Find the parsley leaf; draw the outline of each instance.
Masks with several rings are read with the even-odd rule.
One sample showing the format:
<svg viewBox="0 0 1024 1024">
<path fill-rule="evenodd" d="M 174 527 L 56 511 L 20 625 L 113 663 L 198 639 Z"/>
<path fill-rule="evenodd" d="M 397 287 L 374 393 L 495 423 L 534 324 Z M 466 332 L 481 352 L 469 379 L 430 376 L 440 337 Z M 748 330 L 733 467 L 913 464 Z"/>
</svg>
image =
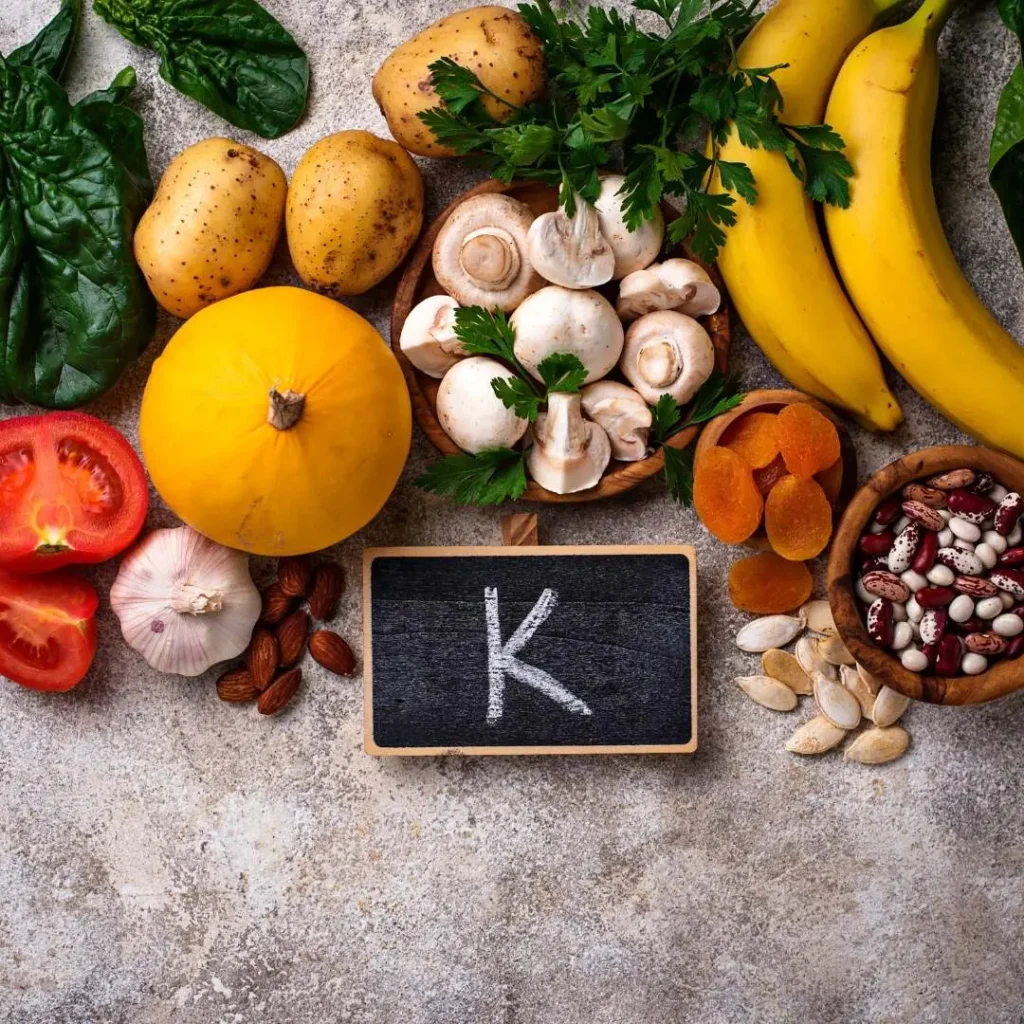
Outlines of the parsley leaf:
<svg viewBox="0 0 1024 1024">
<path fill-rule="evenodd" d="M 546 357 L 538 363 L 537 368 L 549 394 L 554 392 L 577 393 L 586 381 L 588 371 L 576 354 L 557 352 Z"/>
<path fill-rule="evenodd" d="M 694 450 L 693 446 L 681 450 L 667 446 L 663 448 L 665 460 L 665 479 L 671 497 L 676 501 L 686 507 L 691 506 L 693 501 L 693 480 Z"/>
<path fill-rule="evenodd" d="M 481 355 L 494 357 L 512 365 L 516 365 L 516 358 L 514 352 L 514 333 L 505 313 L 501 311 L 493 312 L 478 306 L 460 307 L 456 309 L 454 331 L 466 352 L 471 355 Z"/>
<path fill-rule="evenodd" d="M 531 384 L 517 376 L 509 378 L 496 377 L 491 380 L 491 386 L 494 393 L 505 406 L 514 410 L 516 416 L 527 420 L 531 423 L 535 422 L 543 404 L 544 399 Z"/>
<path fill-rule="evenodd" d="M 462 453 L 448 456 L 433 463 L 414 483 L 423 489 L 439 495 L 450 497 L 460 504 L 486 506 L 520 498 L 527 488 L 525 464 L 525 452 L 507 448 L 496 448 L 474 454 Z"/>
</svg>

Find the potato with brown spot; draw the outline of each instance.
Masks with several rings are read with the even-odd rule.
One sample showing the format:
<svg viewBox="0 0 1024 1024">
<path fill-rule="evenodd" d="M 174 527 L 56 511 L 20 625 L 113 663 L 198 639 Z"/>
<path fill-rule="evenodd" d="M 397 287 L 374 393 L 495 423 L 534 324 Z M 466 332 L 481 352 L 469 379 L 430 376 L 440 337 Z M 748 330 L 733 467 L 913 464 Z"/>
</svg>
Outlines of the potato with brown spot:
<svg viewBox="0 0 1024 1024">
<path fill-rule="evenodd" d="M 372 91 L 395 139 L 408 150 L 421 156 L 454 157 L 454 150 L 440 144 L 416 114 L 439 105 L 441 101 L 431 85 L 429 65 L 442 57 L 448 57 L 474 73 L 489 90 L 506 102 L 487 97 L 482 102 L 492 117 L 505 121 L 516 108 L 540 100 L 545 93 L 546 75 L 542 44 L 517 13 L 504 7 L 484 6 L 460 11 L 442 18 L 396 49 L 386 60 L 373 78 Z"/>
<path fill-rule="evenodd" d="M 423 221 L 423 185 L 419 169 L 404 148 L 365 131 L 353 130 L 330 135 L 316 143 L 300 160 L 288 191 L 286 219 L 288 244 L 294 266 L 306 285 L 334 297 L 359 295 L 380 282 L 402 262 L 419 235 Z"/>
<path fill-rule="evenodd" d="M 167 168 L 153 201 L 141 219 L 134 238 L 135 256 L 158 303 L 172 315 L 186 319 L 213 302 L 254 287 L 268 268 L 283 226 L 287 181 L 278 163 L 260 152 L 226 138 L 210 138 L 182 151 Z"/>
</svg>

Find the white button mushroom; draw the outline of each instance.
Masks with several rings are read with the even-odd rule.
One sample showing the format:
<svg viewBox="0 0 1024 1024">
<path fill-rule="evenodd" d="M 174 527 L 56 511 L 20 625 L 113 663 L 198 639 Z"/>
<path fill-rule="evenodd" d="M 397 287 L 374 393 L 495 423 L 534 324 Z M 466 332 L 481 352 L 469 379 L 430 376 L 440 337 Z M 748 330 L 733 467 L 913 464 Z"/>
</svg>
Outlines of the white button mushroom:
<svg viewBox="0 0 1024 1024">
<path fill-rule="evenodd" d="M 626 180 L 622 175 L 609 175 L 602 179 L 600 194 L 595 203 L 601 232 L 611 245 L 615 256 L 614 280 L 618 280 L 635 271 L 646 268 L 656 259 L 662 245 L 665 230 L 664 221 L 660 208 L 656 208 L 652 219 L 642 224 L 632 233 L 626 226 L 622 206 L 623 196 L 619 194 Z"/>
<path fill-rule="evenodd" d="M 627 322 L 656 310 L 671 309 L 696 317 L 710 314 L 718 311 L 721 301 L 720 292 L 704 269 L 696 263 L 685 259 L 677 258 L 654 264 L 647 268 L 627 275 L 621 280 L 616 312 Z"/>
<path fill-rule="evenodd" d="M 600 425 L 584 420 L 581 409 L 581 395 L 557 392 L 549 395 L 547 411 L 539 415 L 533 429 L 533 443 L 527 454 L 527 469 L 532 478 L 549 491 L 560 494 L 573 493 L 592 487 L 598 483 L 611 458 L 611 448 L 608 436 Z"/>
<path fill-rule="evenodd" d="M 440 378 L 465 354 L 461 342 L 454 331 L 455 312 L 459 307 L 455 299 L 447 295 L 436 295 L 423 300 L 410 311 L 402 328 L 400 339 L 400 349 L 415 367 L 431 377 Z"/>
<path fill-rule="evenodd" d="M 581 393 L 583 414 L 589 419 L 599 424 L 608 435 L 613 458 L 627 462 L 643 460 L 647 455 L 649 431 L 653 421 L 652 412 L 640 394 L 626 385 L 611 380 L 603 380 L 584 387 Z"/>
<path fill-rule="evenodd" d="M 601 233 L 596 209 L 580 197 L 576 196 L 576 212 L 570 219 L 562 209 L 536 217 L 529 230 L 527 240 L 528 257 L 534 269 L 549 282 L 571 289 L 593 288 L 611 280 L 615 266 L 615 257 L 610 244 Z"/>
<path fill-rule="evenodd" d="M 648 403 L 655 405 L 662 395 L 669 394 L 682 406 L 690 401 L 715 368 L 715 353 L 710 337 L 695 319 L 673 311 L 661 311 L 646 315 L 633 323 L 627 332 L 620 367 L 624 375 Z"/>
<path fill-rule="evenodd" d="M 543 282 L 533 269 L 526 255 L 527 236 L 534 217 L 528 206 L 509 196 L 501 194 L 483 194 L 465 200 L 451 214 L 439 232 L 433 248 L 433 273 L 443 289 L 464 306 L 477 305 L 509 312 L 521 303 L 525 297 L 542 286 Z"/>
<path fill-rule="evenodd" d="M 553 353 L 569 353 L 577 356 L 588 371 L 587 381 L 592 382 L 603 377 L 613 369 L 622 353 L 624 338 L 623 327 L 610 302 L 597 292 L 572 290 L 556 286 L 548 286 L 528 297 L 513 314 L 511 322 L 515 332 L 515 356 L 536 379 L 541 380 L 537 367 L 542 360 Z"/>
<path fill-rule="evenodd" d="M 512 409 L 506 408 L 494 392 L 490 382 L 497 377 L 512 379 L 510 371 L 498 361 L 480 356 L 472 356 L 456 363 L 444 376 L 437 392 L 436 409 L 439 422 L 447 435 L 463 450 L 474 454 L 489 449 L 514 446 L 527 430 L 528 421 L 518 417 Z"/>
</svg>

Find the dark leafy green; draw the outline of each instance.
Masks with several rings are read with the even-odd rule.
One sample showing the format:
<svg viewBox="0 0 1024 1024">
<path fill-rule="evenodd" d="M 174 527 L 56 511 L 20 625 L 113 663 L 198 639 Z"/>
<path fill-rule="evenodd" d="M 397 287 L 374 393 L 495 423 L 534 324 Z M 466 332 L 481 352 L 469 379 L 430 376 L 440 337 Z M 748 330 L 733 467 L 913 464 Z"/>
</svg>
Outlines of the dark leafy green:
<svg viewBox="0 0 1024 1024">
<path fill-rule="evenodd" d="M 153 333 L 156 307 L 133 257 L 132 242 L 135 224 L 151 194 L 140 119 L 122 103 L 135 81 L 130 69 L 120 74 L 109 89 L 90 95 L 73 107 L 58 82 L 34 64 L 35 58 L 58 70 L 45 53 L 63 52 L 56 44 L 62 33 L 50 25 L 31 46 L 16 50 L 24 64 L 0 57 L 0 402 L 22 401 L 54 408 L 77 407 L 105 392 L 146 346 Z M 66 26 L 67 5 L 56 18 Z"/>
<path fill-rule="evenodd" d="M 204 105 L 235 126 L 269 138 L 277 138 L 293 128 L 306 108 L 309 86 L 309 64 L 306 56 L 289 33 L 255 0 L 94 0 L 94 9 L 129 41 L 155 52 L 161 58 L 160 76 L 177 90 Z"/>
<path fill-rule="evenodd" d="M 990 182 L 1001 203 L 1006 221 L 1019 253 L 1024 261 L 1024 65 L 1018 63 L 1001 94 L 991 141 L 989 164 Z M 1024 46 L 1024 0 L 999 0 L 998 8 L 1003 21 L 1018 37 Z"/>
<path fill-rule="evenodd" d="M 8 58 L 11 64 L 36 68 L 59 82 L 62 78 L 71 54 L 81 18 L 81 0 L 62 0 L 61 9 L 55 18 L 51 20 L 30 43 L 13 51 Z"/>
<path fill-rule="evenodd" d="M 426 472 L 415 480 L 416 485 L 430 492 L 450 497 L 460 504 L 484 506 L 500 504 L 506 500 L 516 500 L 526 491 L 525 451 L 506 448 L 497 448 L 474 454 L 465 453 L 448 456 L 433 463 Z"/>
</svg>

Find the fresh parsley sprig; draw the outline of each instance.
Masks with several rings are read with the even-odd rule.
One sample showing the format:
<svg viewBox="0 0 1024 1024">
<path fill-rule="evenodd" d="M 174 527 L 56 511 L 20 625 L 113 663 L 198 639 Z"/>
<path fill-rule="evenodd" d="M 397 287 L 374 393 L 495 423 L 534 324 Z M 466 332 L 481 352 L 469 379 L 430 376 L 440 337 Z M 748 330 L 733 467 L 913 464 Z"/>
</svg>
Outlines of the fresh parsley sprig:
<svg viewBox="0 0 1024 1024">
<path fill-rule="evenodd" d="M 736 48 L 757 21 L 754 1 L 740 0 L 633 0 L 634 9 L 653 13 L 663 22 L 661 32 L 645 30 L 613 10 L 590 6 L 583 16 L 555 11 L 548 0 L 536 0 L 518 9 L 543 44 L 550 79 L 545 101 L 519 108 L 488 90 L 472 72 L 446 57 L 431 65 L 432 83 L 444 105 L 420 113 L 420 118 L 441 143 L 473 159 L 500 180 L 535 179 L 559 188 L 561 205 L 572 215 L 577 195 L 592 203 L 600 190 L 599 172 L 617 159 L 626 178 L 623 190 L 626 222 L 632 230 L 651 218 L 663 198 L 681 199 L 684 213 L 669 229 L 671 242 L 690 238 L 693 249 L 703 259 L 713 262 L 735 218 L 735 195 L 750 204 L 757 202 L 757 184 L 747 164 L 720 159 L 720 149 L 734 131 L 745 146 L 782 153 L 812 200 L 847 206 L 852 168 L 842 153 L 843 141 L 828 125 L 789 125 L 782 120 L 783 101 L 772 73 L 786 66 L 744 68 L 736 65 Z M 507 120 L 494 119 L 483 104 L 486 97 L 509 108 Z"/>
<path fill-rule="evenodd" d="M 495 505 L 520 498 L 527 488 L 525 452 L 509 448 L 495 448 L 475 454 L 464 453 L 447 456 L 433 463 L 414 483 L 423 489 L 442 496 L 450 497 L 460 504 L 483 506 Z"/>
</svg>

